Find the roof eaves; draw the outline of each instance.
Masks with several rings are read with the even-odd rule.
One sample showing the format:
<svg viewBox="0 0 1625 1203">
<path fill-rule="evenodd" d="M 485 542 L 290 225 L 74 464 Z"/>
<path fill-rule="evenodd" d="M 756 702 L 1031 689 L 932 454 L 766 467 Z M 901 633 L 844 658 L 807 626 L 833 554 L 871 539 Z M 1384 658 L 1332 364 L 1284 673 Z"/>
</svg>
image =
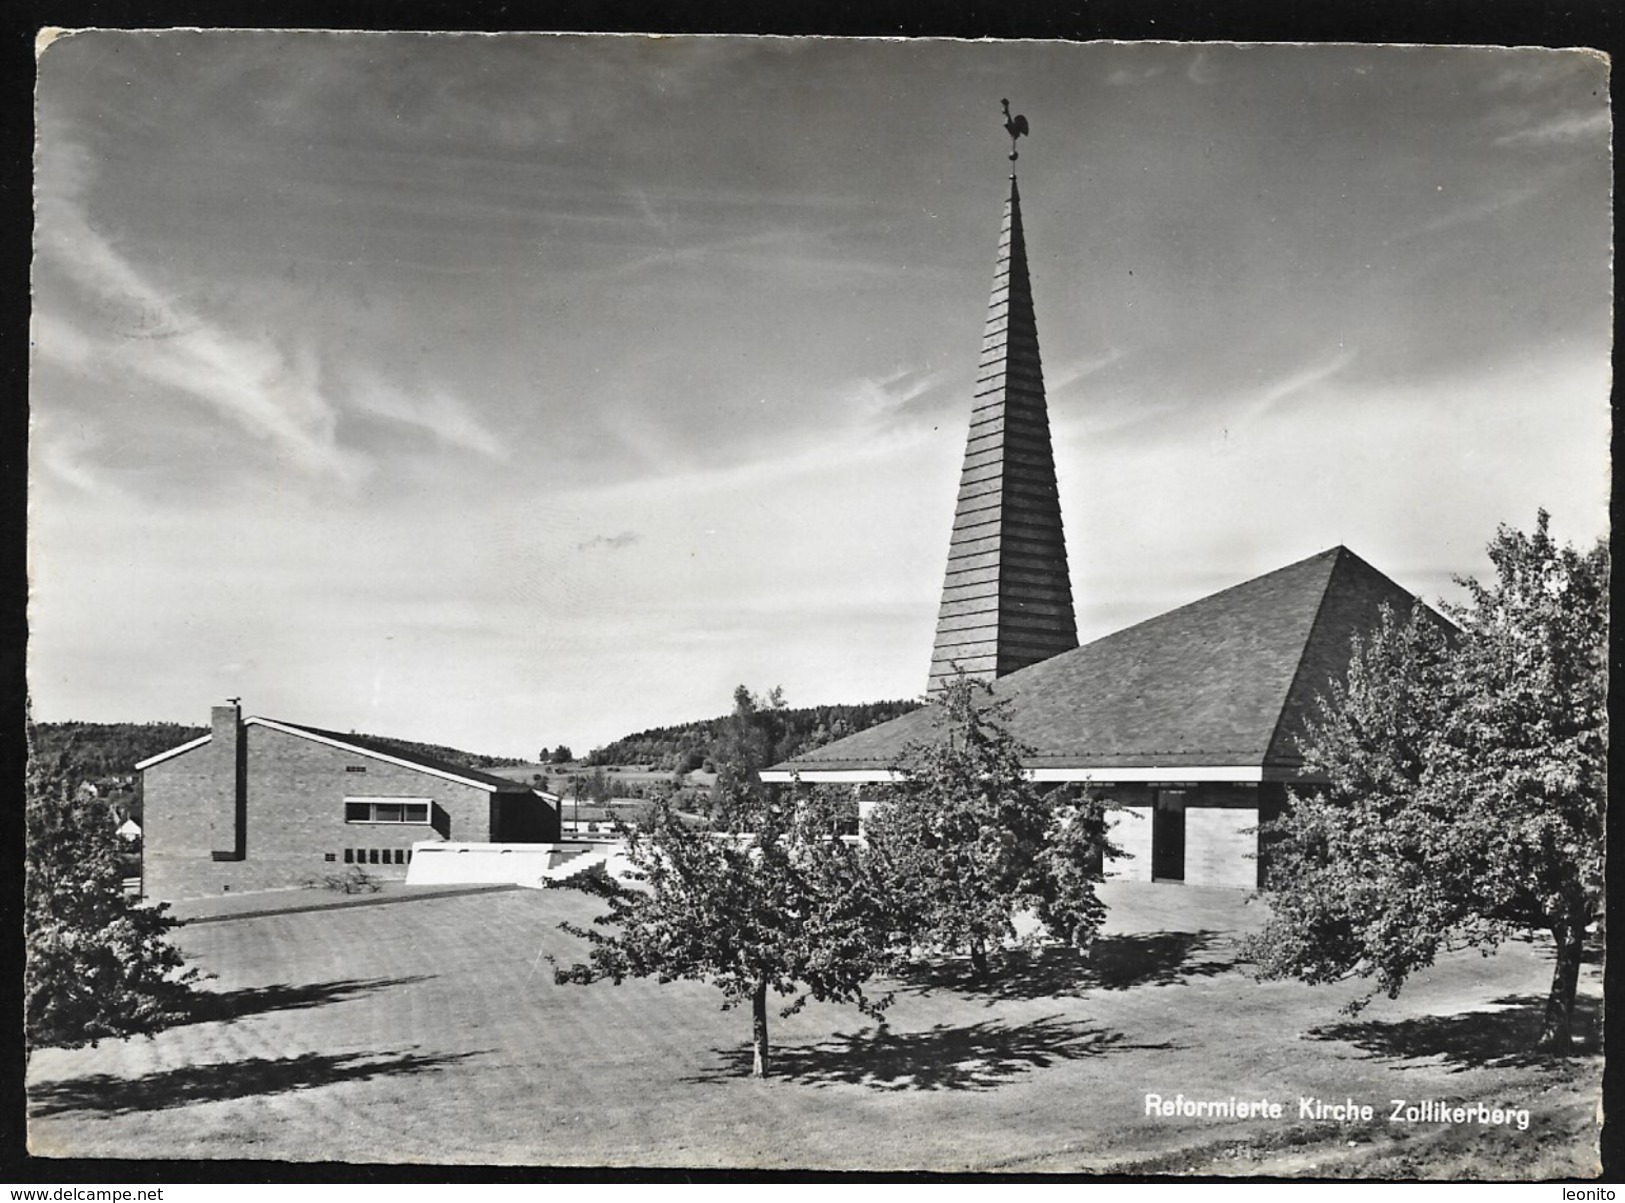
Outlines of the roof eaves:
<svg viewBox="0 0 1625 1203">
<path fill-rule="evenodd" d="M 194 749 L 210 742 L 213 734 L 207 734 L 162 752 L 136 763 L 133 767 L 135 771 L 144 771 L 148 768 L 176 756 Z"/>
</svg>

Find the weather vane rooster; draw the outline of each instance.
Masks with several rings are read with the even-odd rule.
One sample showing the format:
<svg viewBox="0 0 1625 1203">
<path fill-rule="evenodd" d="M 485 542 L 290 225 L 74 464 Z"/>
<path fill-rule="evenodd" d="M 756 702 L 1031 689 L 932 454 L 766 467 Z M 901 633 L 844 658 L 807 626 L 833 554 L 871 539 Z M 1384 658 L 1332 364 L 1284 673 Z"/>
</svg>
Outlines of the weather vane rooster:
<svg viewBox="0 0 1625 1203">
<path fill-rule="evenodd" d="M 1005 127 L 1012 140 L 1012 149 L 1008 159 L 1014 163 L 1018 157 L 1016 146 L 1016 141 L 1019 137 L 1030 133 L 1029 123 L 1024 115 L 1011 115 L 1008 99 L 1001 99 L 1005 121 Z"/>
</svg>

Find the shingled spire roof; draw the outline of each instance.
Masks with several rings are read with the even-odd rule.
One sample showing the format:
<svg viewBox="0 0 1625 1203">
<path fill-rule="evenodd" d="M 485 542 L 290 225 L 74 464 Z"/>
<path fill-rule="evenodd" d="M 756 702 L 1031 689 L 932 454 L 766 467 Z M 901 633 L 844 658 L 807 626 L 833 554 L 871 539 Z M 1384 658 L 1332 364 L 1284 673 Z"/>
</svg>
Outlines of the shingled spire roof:
<svg viewBox="0 0 1625 1203">
<path fill-rule="evenodd" d="M 1017 183 L 1013 172 L 1004 215 L 927 689 L 935 693 L 958 668 L 975 678 L 994 679 L 1078 646 Z"/>
</svg>

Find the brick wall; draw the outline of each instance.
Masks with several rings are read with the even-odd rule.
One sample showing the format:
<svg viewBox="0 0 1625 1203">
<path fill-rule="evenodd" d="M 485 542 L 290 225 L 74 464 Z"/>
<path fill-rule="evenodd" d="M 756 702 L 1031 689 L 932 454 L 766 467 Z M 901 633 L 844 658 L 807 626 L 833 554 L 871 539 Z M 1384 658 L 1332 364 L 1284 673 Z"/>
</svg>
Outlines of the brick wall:
<svg viewBox="0 0 1625 1203">
<path fill-rule="evenodd" d="M 1130 856 L 1122 858 L 1109 858 L 1104 865 L 1105 877 L 1137 881 L 1150 881 L 1152 843 L 1151 792 L 1149 786 L 1127 784 L 1108 787 L 1104 792 L 1109 799 L 1125 809 L 1108 813 L 1112 825 L 1110 835 L 1113 842 Z"/>
<path fill-rule="evenodd" d="M 1256 842 L 1257 808 L 1198 806 L 1189 806 L 1186 811 L 1185 882 L 1192 885 L 1215 886 L 1251 889 L 1257 881 Z"/>
<path fill-rule="evenodd" d="M 210 743 L 147 769 L 144 776 L 144 891 L 150 898 L 171 899 L 298 885 L 309 879 L 346 871 L 345 850 L 362 850 L 368 871 L 379 876 L 405 877 L 405 853 L 416 840 L 489 841 L 492 811 L 490 791 L 252 723 L 242 727 L 246 781 L 242 861 L 217 861 L 210 815 L 221 813 Z M 428 798 L 443 820 L 439 830 L 431 823 L 346 822 L 345 797 Z"/>
<path fill-rule="evenodd" d="M 1254 888 L 1258 881 L 1257 835 L 1261 803 L 1268 817 L 1276 786 L 1260 787 L 1228 783 L 1205 783 L 1188 787 L 1185 815 L 1184 882 L 1194 885 Z M 1151 785 L 1121 784 L 1105 788 L 1106 796 L 1127 809 L 1113 814 L 1112 840 L 1134 859 L 1111 859 L 1106 864 L 1106 876 L 1144 882 L 1152 880 L 1152 858 L 1154 789 Z"/>
<path fill-rule="evenodd" d="M 217 842 L 217 823 L 222 812 L 219 783 L 215 772 L 216 756 L 211 743 L 152 766 L 143 772 L 143 845 L 149 849 L 157 847 L 174 856 L 209 858 Z"/>
</svg>

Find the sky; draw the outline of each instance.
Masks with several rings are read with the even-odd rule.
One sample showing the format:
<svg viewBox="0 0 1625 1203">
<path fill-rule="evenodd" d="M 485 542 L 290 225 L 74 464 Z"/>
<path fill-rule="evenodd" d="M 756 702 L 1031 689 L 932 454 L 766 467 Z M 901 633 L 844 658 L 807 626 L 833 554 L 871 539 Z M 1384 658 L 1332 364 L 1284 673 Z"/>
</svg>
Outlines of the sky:
<svg viewBox="0 0 1625 1203">
<path fill-rule="evenodd" d="M 1527 531 L 1544 506 L 1558 538 L 1585 545 L 1607 534 L 1612 270 L 1607 62 L 1588 52 L 1467 48 L 576 36 L 90 31 L 59 37 L 39 55 L 30 460 L 30 689 L 37 720 L 205 722 L 209 706 L 239 695 L 246 713 L 523 757 L 564 741 L 579 753 L 634 730 L 727 713 L 737 683 L 800 705 L 918 696 L 924 690 L 1010 162 L 999 100 L 1029 119 L 1017 163 L 1080 636 L 1083 642 L 1341 543 L 1426 600 L 1457 599 L 1454 575 L 1489 575 L 1485 546 L 1502 522 Z"/>
</svg>

